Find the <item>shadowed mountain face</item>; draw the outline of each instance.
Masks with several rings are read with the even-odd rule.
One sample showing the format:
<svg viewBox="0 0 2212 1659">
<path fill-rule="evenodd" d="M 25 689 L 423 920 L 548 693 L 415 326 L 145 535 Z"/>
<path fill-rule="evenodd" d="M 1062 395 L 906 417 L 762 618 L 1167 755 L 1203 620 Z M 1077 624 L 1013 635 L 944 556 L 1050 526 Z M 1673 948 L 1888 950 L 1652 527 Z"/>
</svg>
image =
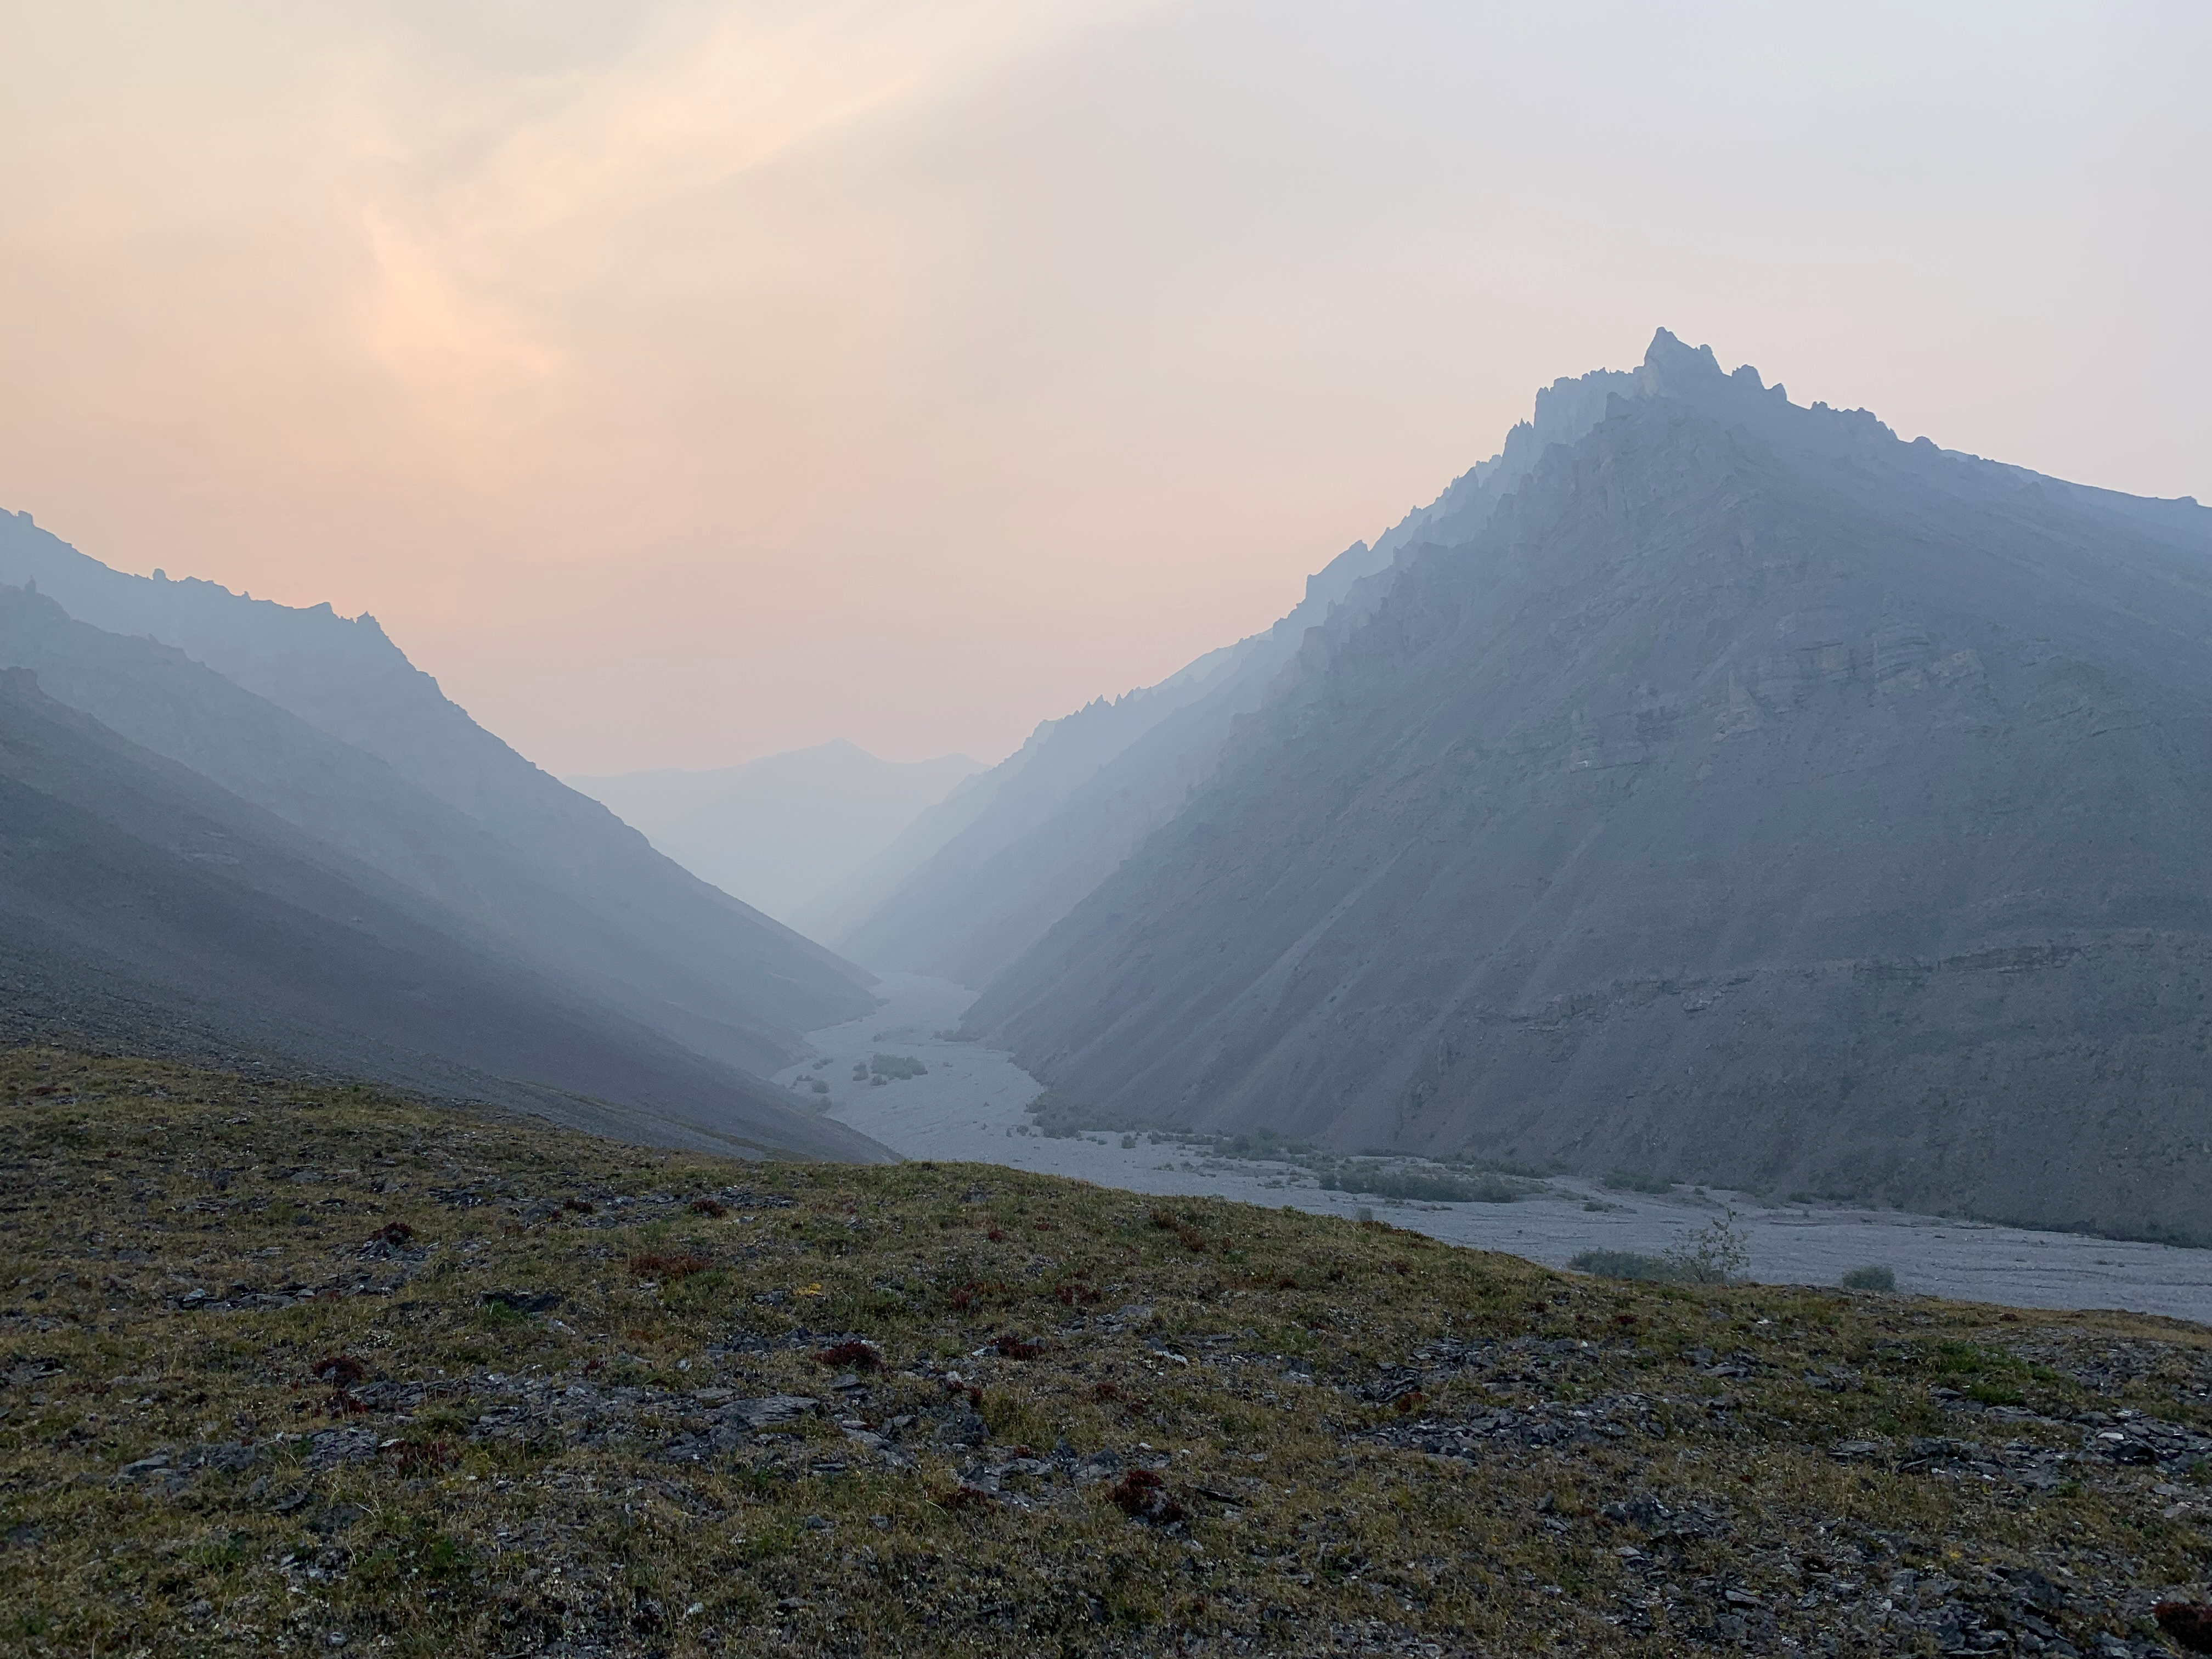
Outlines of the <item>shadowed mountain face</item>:
<svg viewBox="0 0 2212 1659">
<path fill-rule="evenodd" d="M 875 1144 L 799 1109 L 794 1097 L 682 1048 L 611 1008 L 517 966 L 440 924 L 419 895 L 43 695 L 27 670 L 0 670 L 0 1034 L 13 1040 L 67 1033 L 139 1052 L 265 1054 L 438 1092 L 496 1101 L 597 1133 L 654 1144 L 867 1160 L 887 1156 Z"/>
<path fill-rule="evenodd" d="M 1662 334 L 1634 380 L 1578 438 L 1547 447 L 1511 489 L 1407 557 L 1373 607 L 1318 631 L 1188 805 L 991 986 L 969 1018 L 1071 1098 L 1120 1112 L 1233 1129 L 1266 1124 L 1342 1145 L 1462 1151 L 1963 1208 L 2027 1221 L 2212 1236 L 2212 512 L 2084 489 L 1896 438 L 1869 415 L 1800 407 Z"/>
<path fill-rule="evenodd" d="M 940 802 L 957 782 L 982 769 L 963 755 L 914 763 L 887 763 L 843 740 L 726 768 L 702 770 L 660 769 L 568 781 L 647 836 L 655 848 L 699 877 L 781 920 L 805 927 L 814 907 L 841 895 L 860 869 L 881 854 L 920 813 Z"/>
<path fill-rule="evenodd" d="M 757 1011 L 784 996 L 756 997 L 742 972 L 725 976 L 719 994 L 691 975 L 686 961 L 571 873 L 547 867 L 368 753 L 335 738 L 166 645 L 111 634 L 75 620 L 44 594 L 0 586 L 0 665 L 33 670 L 43 691 L 374 869 L 411 893 L 439 927 L 460 927 L 482 945 L 727 1063 L 765 1073 L 788 1063 L 804 1042 L 793 1027 Z"/>
<path fill-rule="evenodd" d="M 449 702 L 371 621 L 254 601 L 207 582 L 141 578 L 113 572 L 13 514 L 0 514 L 0 584 L 36 584 L 35 596 L 0 591 L 0 662 L 36 668 L 50 692 L 455 909 L 532 968 L 586 985 L 676 1041 L 731 1066 L 771 1072 L 805 1054 L 803 1031 L 864 1013 L 874 1005 L 860 969 L 681 869 L 605 809 L 538 769 Z"/>
</svg>

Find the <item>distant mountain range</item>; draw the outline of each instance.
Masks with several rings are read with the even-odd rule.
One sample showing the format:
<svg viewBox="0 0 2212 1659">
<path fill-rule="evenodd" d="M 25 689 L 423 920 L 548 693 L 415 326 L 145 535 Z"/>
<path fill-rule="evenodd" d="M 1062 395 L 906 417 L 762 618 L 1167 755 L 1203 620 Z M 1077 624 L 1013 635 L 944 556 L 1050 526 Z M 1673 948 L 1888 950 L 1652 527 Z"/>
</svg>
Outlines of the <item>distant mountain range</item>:
<svg viewBox="0 0 2212 1659">
<path fill-rule="evenodd" d="M 980 763 L 957 754 L 911 763 L 882 761 L 848 741 L 838 740 L 727 768 L 697 770 L 661 769 L 568 779 L 572 787 L 605 804 L 687 870 L 771 915 L 811 933 L 823 909 L 836 903 L 860 872 L 887 848 L 921 812 L 938 804 L 958 781 L 981 769 Z"/>
<path fill-rule="evenodd" d="M 803 1031 L 872 1009 L 867 974 L 684 871 L 603 807 L 552 779 L 467 718 L 368 620 L 255 602 L 206 582 L 132 577 L 107 568 L 15 515 L 0 514 L 0 666 L 16 671 L 4 708 L 18 793 L 1 827 L 0 898 L 23 922 L 1 951 L 17 978 L 0 989 L 0 1012 L 13 1032 L 68 1031 L 92 1006 L 69 988 L 106 987 L 146 1032 L 172 1016 L 199 1053 L 235 1044 L 425 1086 L 433 1074 L 475 1078 L 466 1093 L 497 1087 L 586 1127 L 627 1121 L 635 1133 L 858 1155 L 881 1154 L 759 1079 L 808 1053 Z M 95 827 L 115 846 L 137 845 L 125 888 L 151 928 L 165 883 L 200 894 L 209 917 L 251 890 L 257 920 L 174 934 L 119 933 L 94 866 L 52 857 L 91 842 Z M 252 854 L 177 848 L 161 832 L 163 806 L 188 785 L 198 815 Z M 360 933 L 329 931 L 332 919 L 379 916 L 364 926 L 402 951 L 359 961 Z M 74 826 L 60 844 L 21 839 L 40 812 Z M 327 974 L 268 975 L 273 963 L 328 954 Z M 310 900 L 269 871 L 318 871 Z M 65 780 L 107 779 L 94 793 L 70 793 Z M 525 1030 L 567 1033 L 566 1044 L 525 1041 Z M 437 965 L 404 996 L 392 986 Z M 267 909 L 278 897 L 305 907 L 300 915 Z"/>
<path fill-rule="evenodd" d="M 1639 369 L 1555 385 L 1501 453 L 1352 563 L 1337 598 L 1157 689 L 1061 723 L 946 804 L 981 804 L 839 941 L 876 965 L 995 969 L 969 1021 L 1099 1120 L 1273 1127 L 1333 1143 L 1609 1168 L 2155 1236 L 2212 1237 L 2212 513 L 2191 501 L 2133 499 L 1898 438 L 1869 413 L 1805 406 L 1661 332 Z M 1031 789 L 1023 777 L 1079 726 L 1133 709 L 1090 773 Z"/>
</svg>

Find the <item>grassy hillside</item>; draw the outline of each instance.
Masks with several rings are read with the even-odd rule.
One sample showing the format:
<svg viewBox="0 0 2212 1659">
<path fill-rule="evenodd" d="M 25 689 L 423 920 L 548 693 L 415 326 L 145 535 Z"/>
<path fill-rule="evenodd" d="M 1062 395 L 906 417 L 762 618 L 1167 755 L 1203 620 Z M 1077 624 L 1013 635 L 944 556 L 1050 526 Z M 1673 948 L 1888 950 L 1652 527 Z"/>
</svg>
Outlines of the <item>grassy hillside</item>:
<svg viewBox="0 0 2212 1659">
<path fill-rule="evenodd" d="M 2166 1321 L 2021 1313 L 1839 1291 L 1613 1285 L 1328 1218 L 1139 1197 L 985 1166 L 761 1166 L 612 1146 L 522 1121 L 422 1107 L 362 1090 L 277 1087 L 165 1065 L 17 1049 L 0 1061 L 0 1651 L 30 1654 L 363 1651 L 446 1656 L 751 1652 L 1260 1653 L 2136 1652 L 2153 1650 L 2152 1601 L 2203 1591 L 2212 1507 L 2212 1333 Z"/>
</svg>

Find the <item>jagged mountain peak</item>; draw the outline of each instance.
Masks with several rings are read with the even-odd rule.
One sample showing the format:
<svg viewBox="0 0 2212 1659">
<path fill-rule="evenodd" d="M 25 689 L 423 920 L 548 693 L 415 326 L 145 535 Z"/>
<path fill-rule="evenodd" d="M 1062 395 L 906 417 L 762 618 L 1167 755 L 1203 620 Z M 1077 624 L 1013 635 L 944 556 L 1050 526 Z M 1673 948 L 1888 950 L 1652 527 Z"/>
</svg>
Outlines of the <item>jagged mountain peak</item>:
<svg viewBox="0 0 2212 1659">
<path fill-rule="evenodd" d="M 1805 405 L 1662 330 L 1638 369 L 1555 382 L 1498 454 L 1407 527 L 1381 597 L 1315 633 L 1187 801 L 986 988 L 969 1019 L 1071 1101 L 1118 1117 L 1604 1169 L 1624 1165 L 1732 1185 L 1763 1182 L 2073 1226 L 2154 1225 L 2212 1239 L 2203 1056 L 2212 972 L 2212 514 L 2088 489 L 1901 441 L 1870 412 Z"/>
</svg>

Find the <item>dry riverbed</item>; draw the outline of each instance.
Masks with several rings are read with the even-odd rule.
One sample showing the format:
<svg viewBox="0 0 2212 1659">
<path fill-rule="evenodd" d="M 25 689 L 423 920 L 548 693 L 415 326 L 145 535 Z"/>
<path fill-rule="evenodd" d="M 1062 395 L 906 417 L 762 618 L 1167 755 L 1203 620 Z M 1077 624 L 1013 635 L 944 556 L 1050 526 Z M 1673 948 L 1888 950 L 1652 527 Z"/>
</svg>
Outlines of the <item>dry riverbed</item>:
<svg viewBox="0 0 2212 1659">
<path fill-rule="evenodd" d="M 1006 1054 L 938 1036 L 956 1028 L 974 993 L 944 981 L 893 975 L 878 988 L 886 1006 L 870 1018 L 809 1034 L 828 1060 L 781 1073 L 783 1082 L 825 1081 L 830 1114 L 910 1158 L 988 1162 L 1151 1194 L 1207 1195 L 1348 1217 L 1364 1210 L 1437 1238 L 1563 1267 L 1585 1249 L 1662 1253 L 1730 1210 L 1750 1244 L 1749 1278 L 1765 1282 L 1833 1285 L 1846 1270 L 1887 1265 L 1907 1291 L 2032 1307 L 2124 1309 L 2212 1322 L 2212 1252 L 2021 1229 L 1893 1211 L 1766 1203 L 1747 1194 L 1680 1190 L 1662 1195 L 1607 1189 L 1589 1179 L 1552 1178 L 1543 1194 L 1508 1203 L 1414 1204 L 1322 1190 L 1296 1165 L 1198 1156 L 1173 1144 L 1096 1133 L 1073 1139 L 1031 1134 L 1025 1109 L 1042 1088 Z M 917 1059 L 927 1070 L 884 1084 L 854 1079 L 854 1068 L 880 1053 Z"/>
</svg>

